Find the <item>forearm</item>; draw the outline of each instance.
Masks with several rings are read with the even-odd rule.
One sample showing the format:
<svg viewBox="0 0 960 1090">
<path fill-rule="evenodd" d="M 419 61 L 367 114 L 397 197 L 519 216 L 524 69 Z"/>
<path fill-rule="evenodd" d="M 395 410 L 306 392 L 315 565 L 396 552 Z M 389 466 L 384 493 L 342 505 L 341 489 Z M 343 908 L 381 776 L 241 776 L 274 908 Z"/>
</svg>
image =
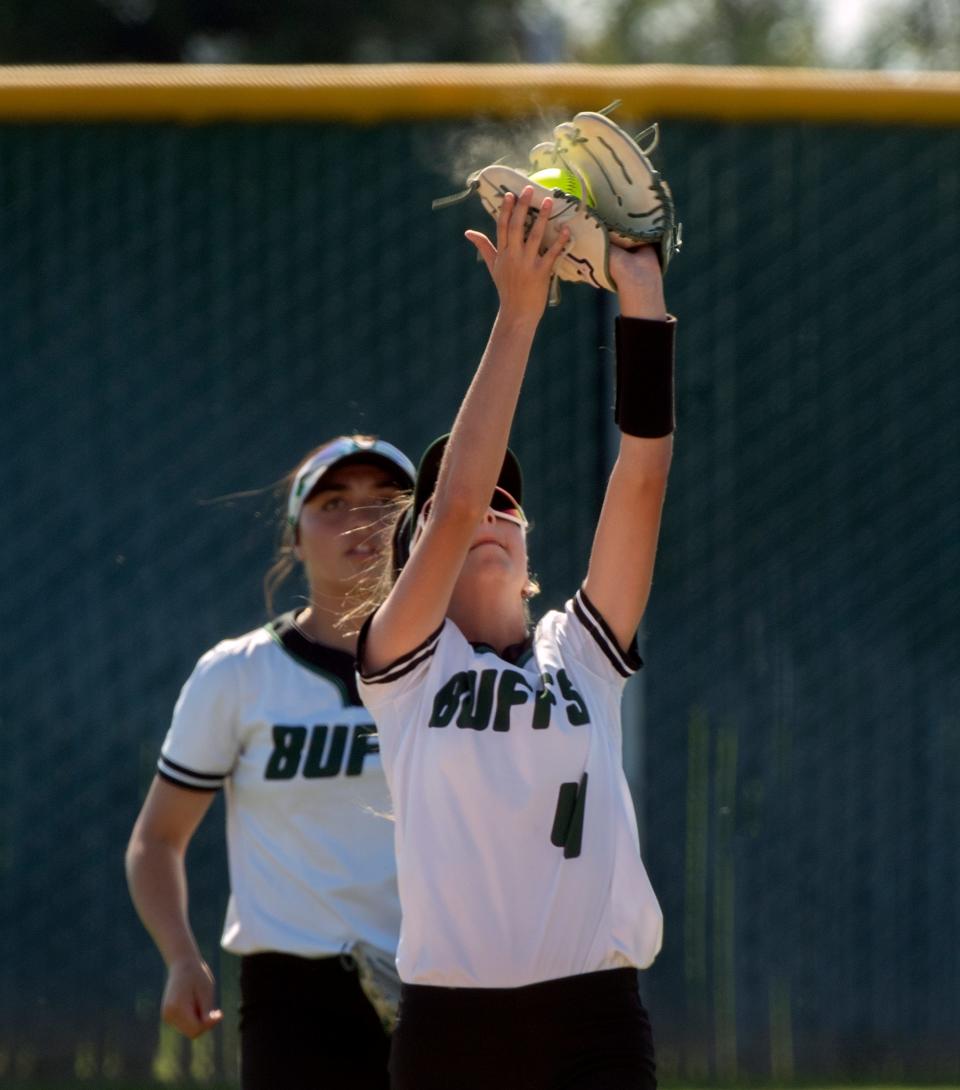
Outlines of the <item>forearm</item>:
<svg viewBox="0 0 960 1090">
<path fill-rule="evenodd" d="M 449 502 L 455 502 L 481 515 L 488 505 L 501 468 L 524 375 L 539 319 L 539 314 L 513 313 L 501 308 L 494 323 L 483 357 L 455 420 L 438 481 L 435 504 L 439 507 Z"/>
<path fill-rule="evenodd" d="M 180 960 L 201 957 L 199 949 L 189 923 L 187 908 L 188 899 L 187 884 L 183 855 L 173 847 L 160 843 L 132 842 L 127 852 L 126 867 L 128 886 L 133 903 L 142 922 L 153 939 L 167 967 Z"/>
<path fill-rule="evenodd" d="M 617 362 L 615 421 L 621 433 L 619 456 L 610 478 L 595 537 L 586 584 L 587 593 L 625 648 L 639 623 L 649 595 L 666 485 L 672 456 L 674 420 L 673 366 L 675 322 L 667 316 L 659 267 L 653 250 L 646 247 L 634 253 L 619 250 L 611 258 L 611 268 L 615 268 L 621 311 L 616 330 Z"/>
<path fill-rule="evenodd" d="M 673 364 L 676 323 L 667 313 L 661 272 L 654 250 L 648 246 L 632 252 L 614 248 L 611 252 L 611 267 L 615 272 L 621 314 L 616 323 L 616 353 L 617 361 L 615 421 L 622 432 L 634 437 L 657 438 L 669 435 L 674 429 L 674 391 Z"/>
<path fill-rule="evenodd" d="M 618 458 L 610 477 L 593 546 L 585 586 L 589 597 L 605 618 L 623 648 L 627 647 L 644 613 L 650 591 L 673 444 L 672 436 L 650 439 L 622 435 Z"/>
<path fill-rule="evenodd" d="M 527 232 L 533 188 L 528 185 L 518 199 L 507 193 L 497 218 L 497 246 L 477 231 L 465 233 L 477 248 L 497 288 L 500 305 L 483 357 L 453 426 L 437 482 L 434 505 L 461 512 L 465 525 L 475 514 L 478 519 L 489 504 L 501 467 L 528 357 L 545 304 L 552 271 L 570 235 L 564 227 L 549 248 L 543 249 L 544 231 L 552 209 L 552 199 L 546 197 Z"/>
</svg>

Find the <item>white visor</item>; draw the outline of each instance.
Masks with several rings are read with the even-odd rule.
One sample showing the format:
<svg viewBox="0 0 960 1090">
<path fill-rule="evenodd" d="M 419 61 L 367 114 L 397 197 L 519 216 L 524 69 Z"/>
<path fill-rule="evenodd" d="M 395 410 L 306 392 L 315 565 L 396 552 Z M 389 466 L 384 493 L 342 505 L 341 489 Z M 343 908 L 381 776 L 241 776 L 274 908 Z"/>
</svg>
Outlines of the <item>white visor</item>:
<svg viewBox="0 0 960 1090">
<path fill-rule="evenodd" d="M 398 477 L 404 478 L 407 486 L 412 488 L 416 471 L 414 465 L 398 448 L 387 442 L 376 438 L 342 436 L 325 445 L 300 466 L 295 474 L 288 498 L 287 509 L 287 520 L 291 527 L 296 527 L 304 503 L 326 472 L 331 468 L 347 459 L 386 463 L 389 467 L 400 471 Z"/>
</svg>

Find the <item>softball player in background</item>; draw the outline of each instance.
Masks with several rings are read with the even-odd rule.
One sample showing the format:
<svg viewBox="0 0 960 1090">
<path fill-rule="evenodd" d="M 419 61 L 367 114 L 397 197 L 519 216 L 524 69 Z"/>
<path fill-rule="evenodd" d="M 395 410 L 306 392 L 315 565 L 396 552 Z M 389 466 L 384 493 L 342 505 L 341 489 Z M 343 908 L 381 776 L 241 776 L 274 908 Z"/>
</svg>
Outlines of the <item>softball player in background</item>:
<svg viewBox="0 0 960 1090">
<path fill-rule="evenodd" d="M 448 438 L 428 450 L 419 468 L 412 504 L 394 530 L 395 582 L 362 630 L 358 656 L 361 694 L 377 724 L 394 809 L 402 922 L 397 964 L 404 988 L 390 1062 L 395 1090 L 575 1090 L 621 1090 L 656 1086 L 652 1036 L 638 990 L 637 969 L 650 965 L 661 946 L 661 913 L 640 857 L 635 816 L 622 767 L 620 706 L 623 683 L 640 665 L 635 636 L 649 593 L 672 444 L 674 320 L 666 314 L 659 265 L 653 249 L 613 250 L 609 261 L 622 309 L 617 323 L 619 456 L 609 480 L 585 581 L 563 611 L 549 611 L 531 632 L 526 603 L 530 590 L 519 468 L 506 445 L 525 367 L 565 235 L 539 255 L 551 203 L 546 201 L 525 240 L 531 192 L 503 201 L 494 244 L 478 232 L 467 232 L 493 277 L 501 301 L 489 342 Z"/>
<path fill-rule="evenodd" d="M 384 441 L 358 436 L 338 438 L 309 454 L 289 479 L 284 540 L 270 576 L 283 575 L 300 560 L 309 586 L 309 605 L 244 635 L 223 641 L 202 656 L 180 695 L 158 762 L 158 770 L 133 830 L 125 860 L 134 905 L 167 964 L 161 1017 L 191 1038 L 219 1023 L 222 1013 L 214 1008 L 214 979 L 197 946 L 188 919 L 184 859 L 190 840 L 220 787 L 226 790 L 227 839 L 231 892 L 222 939 L 223 948 L 241 956 L 240 993 L 241 1080 L 244 1090 L 313 1090 L 324 1086 L 379 1090 L 387 1086 L 388 1037 L 341 952 L 358 940 L 393 952 L 399 927 L 392 826 L 383 816 L 390 806 L 372 722 L 357 696 L 354 641 L 336 626 L 352 593 L 382 547 L 386 506 L 411 485 L 414 468 L 405 455 Z"/>
</svg>

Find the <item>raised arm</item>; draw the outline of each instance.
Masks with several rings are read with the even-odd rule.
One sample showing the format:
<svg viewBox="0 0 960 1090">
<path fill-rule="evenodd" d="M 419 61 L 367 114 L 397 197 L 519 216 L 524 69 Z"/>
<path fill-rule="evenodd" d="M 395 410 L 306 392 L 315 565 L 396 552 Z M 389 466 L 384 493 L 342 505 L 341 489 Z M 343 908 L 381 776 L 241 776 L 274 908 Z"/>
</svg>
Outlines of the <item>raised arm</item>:
<svg viewBox="0 0 960 1090">
<path fill-rule="evenodd" d="M 422 643 L 442 624 L 470 543 L 489 505 L 505 454 L 509 433 L 533 339 L 545 307 L 552 270 L 568 238 L 565 230 L 547 252 L 540 253 L 552 202 L 547 198 L 527 235 L 525 229 L 532 191 L 528 186 L 517 200 L 508 193 L 497 221 L 496 244 L 479 232 L 469 231 L 465 235 L 476 246 L 496 286 L 500 304 L 484 354 L 454 422 L 441 465 L 431 509 L 424 531 L 384 605 L 376 613 L 367 636 L 362 667 L 366 672 L 382 669 Z"/>
<path fill-rule="evenodd" d="M 663 502 L 672 453 L 672 318 L 668 320 L 659 265 L 654 249 L 646 246 L 634 252 L 611 248 L 610 272 L 617 285 L 621 313 L 617 329 L 618 380 L 618 416 L 621 428 L 620 450 L 609 480 L 593 544 L 584 591 L 610 627 L 622 649 L 628 648 L 645 610 L 650 591 Z M 631 404 L 619 404 L 621 398 L 631 398 Z"/>
</svg>

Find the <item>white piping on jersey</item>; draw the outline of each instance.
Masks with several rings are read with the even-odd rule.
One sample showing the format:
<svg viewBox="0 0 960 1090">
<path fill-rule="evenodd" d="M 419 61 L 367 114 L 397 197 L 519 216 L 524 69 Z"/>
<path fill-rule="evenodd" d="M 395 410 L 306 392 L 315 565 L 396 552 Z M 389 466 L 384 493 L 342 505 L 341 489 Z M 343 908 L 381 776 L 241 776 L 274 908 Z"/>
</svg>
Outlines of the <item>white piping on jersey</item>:
<svg viewBox="0 0 960 1090">
<path fill-rule="evenodd" d="M 445 620 L 425 641 L 380 670 L 368 673 L 361 668 L 360 675 L 365 683 L 378 684 L 392 682 L 414 669 L 421 663 L 433 655 L 445 623 Z M 372 615 L 365 624 L 360 636 L 358 651 L 358 661 L 363 662 L 363 651 Z"/>
</svg>

